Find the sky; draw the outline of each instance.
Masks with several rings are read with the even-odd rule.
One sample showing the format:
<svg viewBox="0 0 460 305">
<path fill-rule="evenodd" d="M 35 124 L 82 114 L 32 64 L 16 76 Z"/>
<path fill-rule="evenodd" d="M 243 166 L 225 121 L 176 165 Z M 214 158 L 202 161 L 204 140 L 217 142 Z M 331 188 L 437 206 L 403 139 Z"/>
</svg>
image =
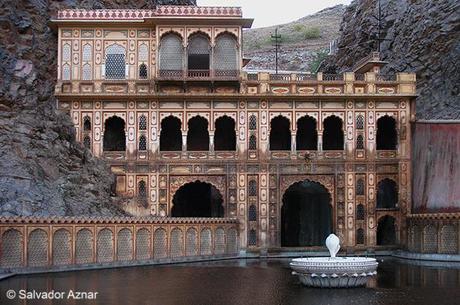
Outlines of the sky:
<svg viewBox="0 0 460 305">
<path fill-rule="evenodd" d="M 200 6 L 240 6 L 243 10 L 243 16 L 246 18 L 254 18 L 253 28 L 262 27 L 286 23 L 290 22 L 319 11 L 325 8 L 340 4 L 350 4 L 352 0 L 283 0 L 279 1 L 269 0 L 197 0 L 197 4 Z"/>
</svg>

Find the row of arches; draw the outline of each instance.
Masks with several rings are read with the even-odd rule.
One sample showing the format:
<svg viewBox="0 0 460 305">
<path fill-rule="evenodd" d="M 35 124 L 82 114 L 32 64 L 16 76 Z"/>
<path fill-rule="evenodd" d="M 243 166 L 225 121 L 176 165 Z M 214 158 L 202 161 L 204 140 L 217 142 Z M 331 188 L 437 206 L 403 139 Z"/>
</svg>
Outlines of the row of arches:
<svg viewBox="0 0 460 305">
<path fill-rule="evenodd" d="M 209 124 L 207 119 L 198 115 L 188 119 L 187 146 L 187 151 L 208 151 L 210 146 L 209 133 Z M 160 151 L 182 151 L 182 124 L 180 119 L 174 116 L 168 116 L 161 121 L 160 144 Z M 236 124 L 233 118 L 224 115 L 215 120 L 214 151 L 236 151 L 236 133 L 235 128 Z M 104 151 L 122 151 L 126 149 L 125 126 L 124 120 L 116 115 L 106 120 L 104 132 Z M 297 119 L 296 150 L 318 150 L 318 141 L 317 122 L 313 117 L 305 116 Z M 270 150 L 291 150 L 291 132 L 289 119 L 281 115 L 271 119 L 269 140 Z M 343 121 L 335 115 L 327 117 L 324 121 L 322 144 L 323 150 L 344 150 L 344 140 Z M 384 116 L 377 121 L 377 150 L 396 150 L 397 142 L 396 122 L 392 117 Z M 147 150 L 146 135 L 139 135 L 139 150 Z M 255 134 L 251 134 L 249 141 L 249 149 L 255 149 L 257 144 L 257 138 Z M 140 116 L 139 121 L 139 131 L 146 130 L 147 125 L 145 116 Z M 357 149 L 364 149 L 363 135 L 359 135 L 357 139 Z M 83 127 L 85 131 L 91 128 L 91 122 L 85 118 Z"/>
<path fill-rule="evenodd" d="M 210 37 L 204 33 L 200 32 L 193 34 L 188 38 L 186 47 L 184 47 L 181 36 L 175 33 L 171 32 L 162 36 L 160 40 L 159 51 L 159 60 L 160 76 L 177 76 L 182 74 L 182 72 L 186 67 L 189 72 L 189 76 L 194 76 L 193 71 L 201 71 L 200 76 L 209 76 L 209 70 L 214 69 L 216 76 L 236 76 L 239 69 L 239 49 L 237 40 L 235 36 L 229 33 L 223 33 L 217 36 L 215 40 L 215 45 L 211 46 Z"/>
<path fill-rule="evenodd" d="M 29 233 L 27 247 L 27 267 L 42 267 L 48 265 L 48 258 L 54 266 L 72 264 L 72 256 L 75 264 L 102 263 L 106 262 L 119 261 L 172 258 L 187 256 L 232 254 L 237 253 L 238 245 L 238 234 L 235 228 L 226 229 L 219 227 L 214 229 L 206 227 L 200 230 L 192 227 L 187 229 L 173 228 L 169 232 L 163 228 L 156 229 L 153 233 L 153 244 L 151 231 L 146 228 L 141 228 L 135 231 L 136 236 L 134 245 L 133 230 L 124 227 L 116 233 L 116 246 L 114 242 L 114 233 L 111 229 L 105 228 L 99 231 L 95 237 L 90 229 L 82 228 L 75 235 L 74 255 L 72 255 L 72 237 L 70 231 L 62 228 L 57 230 L 53 233 L 52 254 L 50 258 L 48 252 L 49 239 L 48 234 L 44 229 L 35 229 Z M 9 229 L 3 233 L 1 241 L 1 266 L 6 268 L 23 267 L 23 235 L 19 230 Z"/>
</svg>

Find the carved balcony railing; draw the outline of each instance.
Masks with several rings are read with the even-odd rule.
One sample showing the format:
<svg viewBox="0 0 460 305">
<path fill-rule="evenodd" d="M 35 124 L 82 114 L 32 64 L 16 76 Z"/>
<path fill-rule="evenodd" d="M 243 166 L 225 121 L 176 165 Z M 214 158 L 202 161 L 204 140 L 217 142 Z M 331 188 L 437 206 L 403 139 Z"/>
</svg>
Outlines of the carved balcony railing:
<svg viewBox="0 0 460 305">
<path fill-rule="evenodd" d="M 353 74 L 355 75 L 355 81 L 365 81 L 365 74 L 361 73 L 357 73 Z"/>
<path fill-rule="evenodd" d="M 396 82 L 397 78 L 396 74 L 377 74 L 376 77 L 376 81 L 381 82 Z"/>
<path fill-rule="evenodd" d="M 297 74 L 296 76 L 296 80 L 299 81 L 316 81 L 317 79 L 317 75 L 315 74 Z"/>
<path fill-rule="evenodd" d="M 270 80 L 279 81 L 290 81 L 291 79 L 291 75 L 289 74 L 270 74 Z"/>
<path fill-rule="evenodd" d="M 190 78 L 209 78 L 211 75 L 210 70 L 193 69 L 189 69 L 187 72 L 187 77 Z"/>
<path fill-rule="evenodd" d="M 160 69 L 159 72 L 159 76 L 160 78 L 175 79 L 180 79 L 184 77 L 184 71 L 182 70 L 168 70 Z"/>
<path fill-rule="evenodd" d="M 259 73 L 248 73 L 247 75 L 247 79 L 250 81 L 257 81 L 259 79 L 258 74 Z"/>
<path fill-rule="evenodd" d="M 217 79 L 225 79 L 238 78 L 239 76 L 239 71 L 237 70 L 214 70 L 214 77 Z"/>
<path fill-rule="evenodd" d="M 342 74 L 323 74 L 323 81 L 343 81 L 344 77 L 344 75 Z"/>
</svg>

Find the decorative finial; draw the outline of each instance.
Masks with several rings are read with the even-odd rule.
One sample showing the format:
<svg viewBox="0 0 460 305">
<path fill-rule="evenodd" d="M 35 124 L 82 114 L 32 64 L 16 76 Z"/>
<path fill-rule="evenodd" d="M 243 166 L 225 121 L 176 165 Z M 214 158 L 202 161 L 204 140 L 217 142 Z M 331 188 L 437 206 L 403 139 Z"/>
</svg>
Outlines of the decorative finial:
<svg viewBox="0 0 460 305">
<path fill-rule="evenodd" d="M 334 234 L 332 232 L 326 239 L 325 243 L 330 253 L 330 257 L 333 258 L 335 258 L 340 248 L 340 241 L 338 237 Z"/>
</svg>

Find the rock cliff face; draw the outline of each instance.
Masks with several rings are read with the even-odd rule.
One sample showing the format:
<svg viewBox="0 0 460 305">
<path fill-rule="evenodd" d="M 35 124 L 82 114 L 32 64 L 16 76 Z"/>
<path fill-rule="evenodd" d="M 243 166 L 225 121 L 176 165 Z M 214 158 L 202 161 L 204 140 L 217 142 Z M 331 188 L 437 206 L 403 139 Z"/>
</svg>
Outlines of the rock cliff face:
<svg viewBox="0 0 460 305">
<path fill-rule="evenodd" d="M 383 72 L 413 71 L 417 73 L 417 86 L 419 97 L 417 101 L 418 118 L 425 119 L 460 119 L 460 75 L 459 71 L 460 53 L 460 2 L 456 0 L 427 1 L 423 0 L 381 0 L 381 51 L 384 60 L 389 62 Z M 377 23 L 377 0 L 355 0 L 345 11 L 340 30 L 341 34 L 338 42 L 339 52 L 334 56 L 329 58 L 324 66 L 323 70 L 335 70 L 342 71 L 351 68 L 356 61 L 377 49 L 378 28 Z"/>
<path fill-rule="evenodd" d="M 0 215 L 104 215 L 108 216 L 126 214 L 112 201 L 111 192 L 113 178 L 109 169 L 103 161 L 92 157 L 90 153 L 75 141 L 75 136 L 70 117 L 56 112 L 56 100 L 53 94 L 56 77 L 57 35 L 49 26 L 48 21 L 59 9 L 72 8 L 147 8 L 157 4 L 196 4 L 194 1 L 80 0 L 48 1 L 42 0 L 18 1 L 14 0 L 3 0 L 0 5 L 0 70 L 1 74 L 0 85 Z"/>
</svg>

